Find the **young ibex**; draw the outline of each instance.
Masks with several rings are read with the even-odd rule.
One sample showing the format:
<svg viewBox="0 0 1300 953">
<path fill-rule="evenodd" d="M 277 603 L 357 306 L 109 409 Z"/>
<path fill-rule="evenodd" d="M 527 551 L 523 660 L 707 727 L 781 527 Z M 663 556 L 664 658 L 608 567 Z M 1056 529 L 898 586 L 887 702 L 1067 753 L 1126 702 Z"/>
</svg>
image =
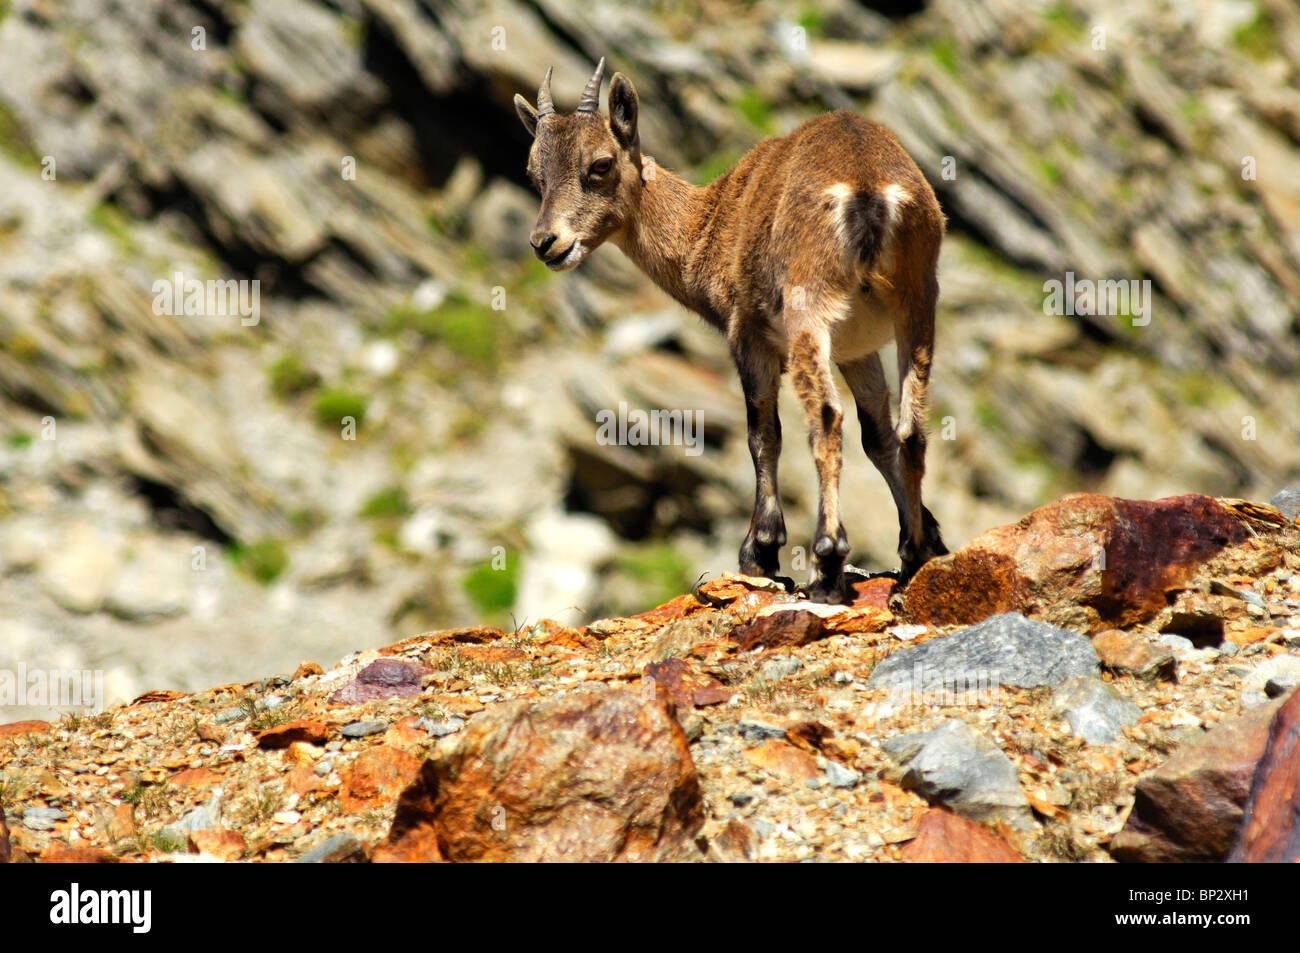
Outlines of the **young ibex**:
<svg viewBox="0 0 1300 953">
<path fill-rule="evenodd" d="M 638 98 L 631 82 L 620 73 L 611 79 L 607 121 L 598 114 L 603 58 L 572 116 L 555 112 L 548 69 L 534 108 L 516 94 L 516 112 L 533 139 L 526 171 L 543 198 L 531 243 L 538 258 L 554 271 L 569 270 L 609 239 L 664 290 L 725 334 L 742 382 L 756 482 L 755 510 L 739 555 L 742 573 L 772 577 L 779 573 L 779 550 L 787 538 L 776 477 L 782 437 L 777 404 L 781 377 L 788 368 L 807 418 L 821 493 L 808 597 L 823 602 L 845 601 L 844 563 L 850 551 L 839 508 L 842 410 L 830 367 L 837 364 L 856 402 L 864 450 L 889 485 L 899 512 L 901 579 L 904 583 L 931 557 L 946 553 L 937 522 L 922 502 L 926 404 L 938 290 L 936 267 L 945 221 L 929 183 L 887 128 L 843 110 L 806 122 L 787 136 L 762 141 L 731 170 L 705 187 L 696 187 L 643 159 L 638 138 Z M 892 426 L 887 385 L 878 349 L 896 339 L 901 389 L 898 426 Z"/>
</svg>

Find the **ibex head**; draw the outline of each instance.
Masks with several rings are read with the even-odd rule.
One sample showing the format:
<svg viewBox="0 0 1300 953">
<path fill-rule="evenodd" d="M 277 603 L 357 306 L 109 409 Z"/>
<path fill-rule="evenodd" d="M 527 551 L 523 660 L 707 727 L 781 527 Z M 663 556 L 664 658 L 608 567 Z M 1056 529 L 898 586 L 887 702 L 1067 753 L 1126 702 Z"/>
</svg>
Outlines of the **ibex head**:
<svg viewBox="0 0 1300 953">
<path fill-rule="evenodd" d="M 610 86 L 608 120 L 599 113 L 599 93 L 606 60 L 602 58 L 584 91 L 576 111 L 568 116 L 557 114 L 550 93 L 551 69 L 547 72 L 538 93 L 536 110 L 520 94 L 513 97 L 517 113 L 534 141 L 528 158 L 527 173 L 542 197 L 542 206 L 530 240 L 536 256 L 555 272 L 575 267 L 590 252 L 627 224 L 636 207 L 636 198 L 641 186 L 641 160 L 637 130 L 638 100 L 632 84 L 624 75 L 615 73 Z"/>
</svg>

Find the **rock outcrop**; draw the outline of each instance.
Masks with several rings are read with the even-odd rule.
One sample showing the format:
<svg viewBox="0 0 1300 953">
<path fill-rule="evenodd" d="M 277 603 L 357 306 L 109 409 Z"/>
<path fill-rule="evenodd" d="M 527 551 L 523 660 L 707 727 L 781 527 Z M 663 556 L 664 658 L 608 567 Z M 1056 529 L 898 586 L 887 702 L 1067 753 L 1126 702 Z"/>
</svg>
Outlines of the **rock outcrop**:
<svg viewBox="0 0 1300 953">
<path fill-rule="evenodd" d="M 638 84 L 643 147 L 660 163 L 704 183 L 762 139 L 831 109 L 848 108 L 889 125 L 935 187 L 950 223 L 942 254 L 928 498 L 953 545 L 1072 489 L 1141 498 L 1189 489 L 1264 500 L 1299 472 L 1296 299 L 1300 291 L 1300 100 L 1295 92 L 1300 16 L 1283 0 L 1194 3 L 1185 21 L 1155 2 L 1069 0 L 1034 6 L 931 0 L 910 16 L 853 0 L 650 7 L 630 16 L 619 1 L 450 0 L 65 0 L 0 5 L 0 229 L 6 237 L 0 286 L 0 668 L 49 643 L 75 667 L 106 670 L 108 695 L 128 699 L 156 683 L 191 691 L 451 625 L 555 617 L 568 624 L 627 613 L 733 564 L 753 494 L 743 403 L 726 347 L 607 247 L 565 277 L 543 271 L 526 243 L 538 203 L 523 173 L 528 140 L 510 103 L 552 67 L 561 109 L 602 54 Z M 876 570 L 897 566 L 890 494 L 849 438 L 842 494 L 855 563 Z M 696 412 L 703 449 L 599 442 L 595 414 L 620 407 Z M 258 314 L 163 307 L 178 272 L 183 281 L 258 283 Z M 812 461 L 789 451 L 782 462 L 792 563 L 816 516 Z M 1051 306 L 1048 288 L 1068 275 L 1124 289 L 1103 309 Z M 803 411 L 787 388 L 781 409 L 790 434 Z M 977 622 L 961 605 L 933 605 L 937 617 Z M 1094 49 L 1092 26 L 1112 28 L 1109 48 Z M 492 48 L 495 27 L 508 28 L 508 53 Z M 496 545 L 509 549 L 500 577 L 491 559 Z M 1294 491 L 1276 504 L 1294 516 Z"/>
<path fill-rule="evenodd" d="M 1300 691 L 1293 691 L 1274 717 L 1263 756 L 1255 772 L 1250 794 L 1245 806 L 1238 842 L 1228 859 L 1234 862 L 1300 863 Z"/>
<path fill-rule="evenodd" d="M 1223 641 L 1213 646 L 1154 629 L 1165 615 L 1096 634 L 1102 659 L 1086 634 L 1025 616 L 1068 617 L 1077 589 L 1053 587 L 971 627 L 900 622 L 886 605 L 891 585 L 860 585 L 853 606 L 815 606 L 768 580 L 724 573 L 635 616 L 602 618 L 578 628 L 547 619 L 511 632 L 490 625 L 431 631 L 327 665 L 296 663 L 293 673 L 191 693 L 160 689 L 95 714 L 0 726 L 0 804 L 15 862 L 170 861 L 182 855 L 227 862 L 700 861 L 1188 861 L 1294 859 L 1296 693 L 1283 685 L 1286 663 L 1300 658 L 1300 528 L 1266 521 L 1204 563 L 1191 566 L 1180 551 L 1149 551 L 1149 579 L 1181 574 L 1178 598 L 1199 594 Z M 1064 549 L 1098 509 L 1087 497 L 1056 504 L 1063 540 L 1039 529 L 1042 547 Z"/>
<path fill-rule="evenodd" d="M 454 861 L 676 861 L 700 858 L 694 838 L 705 820 L 696 772 L 683 731 L 659 704 L 627 689 L 592 689 L 542 703 L 512 702 L 478 719 L 426 761 L 417 780 L 398 800 L 390 848 L 404 854 L 410 843 L 437 843 L 439 857 Z"/>
<path fill-rule="evenodd" d="M 1208 497 L 1189 495 L 1153 501 L 1121 500 L 1088 494 L 1072 496 L 1036 509 L 1017 524 L 991 530 L 950 555 L 928 562 L 908 586 L 905 605 L 909 617 L 931 624 L 967 624 L 1015 608 L 1046 621 L 1090 632 L 1112 625 L 1127 625 L 1148 619 L 1169 605 L 1168 593 L 1182 589 L 1194 571 L 1227 546 L 1245 541 L 1253 531 L 1239 513 Z"/>
<path fill-rule="evenodd" d="M 1250 712 L 1182 745 L 1166 762 L 1139 779 L 1132 814 L 1112 844 L 1111 853 L 1117 860 L 1151 862 L 1223 860 L 1234 843 L 1255 773 L 1268 741 L 1275 705 Z"/>
</svg>

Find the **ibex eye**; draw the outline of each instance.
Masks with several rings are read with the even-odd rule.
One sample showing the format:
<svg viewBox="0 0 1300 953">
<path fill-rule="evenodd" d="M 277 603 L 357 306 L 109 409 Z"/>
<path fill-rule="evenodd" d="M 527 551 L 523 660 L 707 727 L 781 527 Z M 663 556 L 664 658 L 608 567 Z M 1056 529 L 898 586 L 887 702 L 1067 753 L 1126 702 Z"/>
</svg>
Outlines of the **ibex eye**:
<svg viewBox="0 0 1300 953">
<path fill-rule="evenodd" d="M 608 158 L 601 158 L 593 162 L 589 169 L 589 173 L 595 175 L 602 175 L 608 172 L 612 167 L 612 160 Z"/>
</svg>

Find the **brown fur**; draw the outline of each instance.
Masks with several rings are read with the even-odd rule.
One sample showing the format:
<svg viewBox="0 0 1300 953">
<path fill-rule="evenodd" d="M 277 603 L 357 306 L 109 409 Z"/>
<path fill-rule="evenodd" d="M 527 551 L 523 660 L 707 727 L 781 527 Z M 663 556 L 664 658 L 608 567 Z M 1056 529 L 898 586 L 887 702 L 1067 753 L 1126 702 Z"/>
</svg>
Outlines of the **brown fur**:
<svg viewBox="0 0 1300 953">
<path fill-rule="evenodd" d="M 887 481 L 899 510 L 901 574 L 906 581 L 928 557 L 946 552 L 937 523 L 920 501 L 925 447 L 925 414 L 938 290 L 936 267 L 945 218 L 923 175 L 887 128 L 844 110 L 810 120 L 786 136 L 763 141 L 709 186 L 694 186 L 643 160 L 636 128 L 637 98 L 631 82 L 618 73 L 611 82 L 608 120 L 593 112 L 539 115 L 519 95 L 514 99 L 521 119 L 535 138 L 527 168 L 543 199 L 532 241 L 539 257 L 555 270 L 567 270 L 606 240 L 614 243 L 664 290 L 725 334 L 745 392 L 750 448 L 756 471 L 755 509 L 740 555 L 742 572 L 775 576 L 786 535 L 776 479 L 781 437 L 776 401 L 782 374 L 788 370 L 805 413 L 821 491 L 809 596 L 839 602 L 846 594 L 842 568 L 850 550 L 839 511 L 843 411 L 830 367 L 837 364 L 852 391 L 863 430 L 863 448 Z M 901 394 L 898 426 L 890 422 L 888 391 L 877 350 L 891 339 L 897 340 Z M 610 158 L 609 172 L 593 174 L 592 163 Z M 538 102 L 549 101 L 549 72 Z M 593 81 L 598 90 L 604 60 Z"/>
</svg>

